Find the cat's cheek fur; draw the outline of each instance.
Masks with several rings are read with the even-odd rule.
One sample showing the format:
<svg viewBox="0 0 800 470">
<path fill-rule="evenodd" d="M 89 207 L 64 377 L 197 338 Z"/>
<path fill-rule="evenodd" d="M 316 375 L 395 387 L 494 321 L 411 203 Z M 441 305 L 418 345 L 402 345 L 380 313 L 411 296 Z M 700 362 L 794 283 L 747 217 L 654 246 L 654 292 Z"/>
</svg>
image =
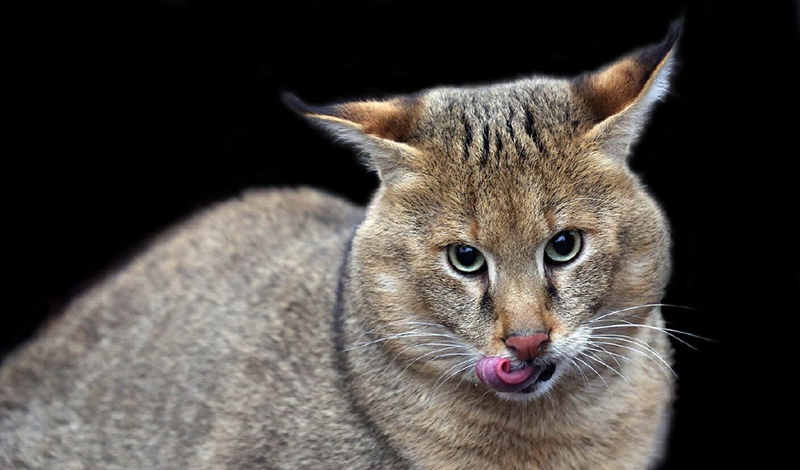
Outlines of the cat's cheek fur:
<svg viewBox="0 0 800 470">
<path fill-rule="evenodd" d="M 455 333 L 466 342 L 477 347 L 481 346 L 483 339 L 491 324 L 491 320 L 480 307 L 480 300 L 485 292 L 482 279 L 459 279 L 458 276 L 440 272 L 434 272 L 428 281 L 416 282 L 416 294 L 425 299 L 429 309 L 428 315 L 433 319 Z"/>
<path fill-rule="evenodd" d="M 619 261 L 616 247 L 608 242 L 607 238 L 600 234 L 586 233 L 584 237 L 584 245 L 581 253 L 574 263 L 561 267 L 557 266 L 548 269 L 548 282 L 553 286 L 551 295 L 554 312 L 560 320 L 574 328 L 586 321 L 598 309 L 607 293 L 613 274 L 614 265 Z"/>
<path fill-rule="evenodd" d="M 627 298 L 618 300 L 619 307 L 633 305 L 634 300 L 639 304 L 657 303 L 663 296 L 671 268 L 670 257 L 670 240 L 669 229 L 663 216 L 655 205 L 645 200 L 637 207 L 637 211 L 620 233 L 621 249 L 626 252 L 617 269 L 611 291 Z"/>
</svg>

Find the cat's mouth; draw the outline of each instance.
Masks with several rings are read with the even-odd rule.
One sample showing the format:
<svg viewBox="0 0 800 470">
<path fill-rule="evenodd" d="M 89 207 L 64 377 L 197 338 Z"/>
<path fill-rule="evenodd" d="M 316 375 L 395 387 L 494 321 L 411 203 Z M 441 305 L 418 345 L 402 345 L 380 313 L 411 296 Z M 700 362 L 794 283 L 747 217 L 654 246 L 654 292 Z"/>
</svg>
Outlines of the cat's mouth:
<svg viewBox="0 0 800 470">
<path fill-rule="evenodd" d="M 519 367 L 513 368 L 510 360 L 500 356 L 483 357 L 476 365 L 475 370 L 480 381 L 489 387 L 504 393 L 531 393 L 536 389 L 538 384 L 546 382 L 552 378 L 556 371 L 556 365 L 551 363 L 546 364 L 524 363 Z"/>
</svg>

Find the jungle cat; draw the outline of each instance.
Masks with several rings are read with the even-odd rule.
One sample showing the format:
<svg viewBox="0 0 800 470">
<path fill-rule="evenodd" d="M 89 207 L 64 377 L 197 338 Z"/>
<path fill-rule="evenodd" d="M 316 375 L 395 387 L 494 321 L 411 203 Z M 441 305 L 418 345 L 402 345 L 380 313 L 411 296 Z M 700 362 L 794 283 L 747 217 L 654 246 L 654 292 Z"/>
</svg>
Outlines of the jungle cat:
<svg viewBox="0 0 800 470">
<path fill-rule="evenodd" d="M 312 189 L 255 190 L 201 212 L 153 241 L 148 248 L 79 297 L 33 339 L 7 359 L 0 375 L 0 464 L 1 468 L 74 469 L 641 469 L 655 466 L 663 449 L 673 397 L 671 351 L 659 307 L 670 272 L 670 238 L 664 214 L 628 165 L 628 154 L 651 109 L 666 92 L 675 39 L 634 52 L 598 71 L 571 78 L 532 77 L 488 86 L 434 88 L 411 95 L 314 107 L 289 98 L 295 110 L 360 149 L 381 181 L 366 209 Z"/>
</svg>

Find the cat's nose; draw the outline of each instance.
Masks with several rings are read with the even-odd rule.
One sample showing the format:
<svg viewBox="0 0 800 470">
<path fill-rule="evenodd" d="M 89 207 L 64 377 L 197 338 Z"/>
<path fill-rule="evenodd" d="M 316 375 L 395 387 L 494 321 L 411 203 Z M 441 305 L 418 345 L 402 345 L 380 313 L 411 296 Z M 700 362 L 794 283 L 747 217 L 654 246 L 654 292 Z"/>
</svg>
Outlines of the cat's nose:
<svg viewBox="0 0 800 470">
<path fill-rule="evenodd" d="M 542 345 L 550 340 L 548 333 L 543 332 L 539 332 L 532 335 L 525 336 L 519 335 L 515 335 L 508 337 L 505 341 L 506 345 L 513 350 L 518 358 L 523 361 L 526 361 L 539 355 Z"/>
</svg>

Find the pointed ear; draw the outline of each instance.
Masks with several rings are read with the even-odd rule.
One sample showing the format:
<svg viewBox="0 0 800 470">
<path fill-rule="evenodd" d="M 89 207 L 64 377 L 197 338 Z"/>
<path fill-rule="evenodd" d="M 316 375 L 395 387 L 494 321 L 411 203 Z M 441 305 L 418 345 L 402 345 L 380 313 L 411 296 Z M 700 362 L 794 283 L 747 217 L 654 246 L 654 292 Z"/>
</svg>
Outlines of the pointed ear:
<svg viewBox="0 0 800 470">
<path fill-rule="evenodd" d="M 382 181 L 390 180 L 406 167 L 418 152 L 410 143 L 414 127 L 419 117 L 422 107 L 422 99 L 415 97 L 406 97 L 393 99 L 386 101 L 362 101 L 323 106 L 309 106 L 293 95 L 288 94 L 283 96 L 286 103 L 293 109 L 327 130 L 336 138 L 356 146 L 366 154 L 368 166 L 377 171 Z"/>
<path fill-rule="evenodd" d="M 675 24 L 664 42 L 629 55 L 597 72 L 581 76 L 572 81 L 571 86 L 574 94 L 588 109 L 593 126 L 587 137 L 600 142 L 607 154 L 620 158 L 626 158 L 630 148 L 642 130 L 653 105 L 667 93 L 669 84 L 668 80 L 674 61 L 673 53 L 680 31 L 680 26 Z"/>
</svg>

